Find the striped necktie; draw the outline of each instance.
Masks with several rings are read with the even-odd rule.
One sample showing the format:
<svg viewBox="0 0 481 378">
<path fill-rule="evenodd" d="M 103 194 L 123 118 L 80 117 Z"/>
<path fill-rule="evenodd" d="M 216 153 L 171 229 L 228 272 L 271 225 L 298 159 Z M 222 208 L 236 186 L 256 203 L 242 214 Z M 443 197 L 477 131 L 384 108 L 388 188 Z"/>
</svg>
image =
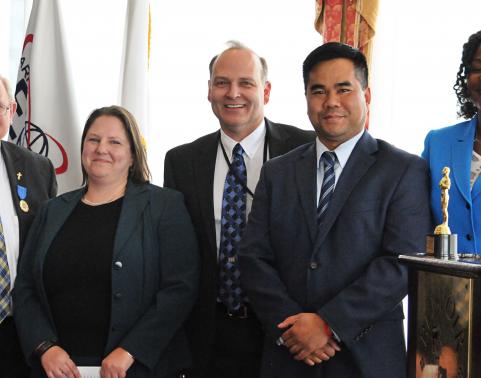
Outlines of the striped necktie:
<svg viewBox="0 0 481 378">
<path fill-rule="evenodd" d="M 11 285 L 10 274 L 7 257 L 5 240 L 2 223 L 0 218 L 0 323 L 10 314 L 11 310 L 11 298 L 10 291 Z"/>
<path fill-rule="evenodd" d="M 324 173 L 322 185 L 318 203 L 317 216 L 318 224 L 320 224 L 327 209 L 334 190 L 335 180 L 335 171 L 334 169 L 337 158 L 334 152 L 325 151 L 321 156 L 320 161 L 323 165 L 324 169 Z"/>
</svg>

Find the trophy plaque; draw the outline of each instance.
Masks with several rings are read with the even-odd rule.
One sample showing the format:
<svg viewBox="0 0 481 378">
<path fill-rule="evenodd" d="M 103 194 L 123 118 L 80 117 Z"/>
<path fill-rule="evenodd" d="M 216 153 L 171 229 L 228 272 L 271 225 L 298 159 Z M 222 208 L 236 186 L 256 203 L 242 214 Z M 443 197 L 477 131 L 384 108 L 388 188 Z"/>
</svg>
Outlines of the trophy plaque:
<svg viewBox="0 0 481 378">
<path fill-rule="evenodd" d="M 450 182 L 449 176 L 450 170 L 444 166 L 442 180 L 438 183 L 441 190 L 441 207 L 444 221 L 434 229 L 434 233 L 427 236 L 426 253 L 400 255 L 399 260 L 409 268 L 408 293 L 409 308 L 408 315 L 408 377 L 423 378 L 431 377 L 456 378 L 481 378 L 481 255 L 457 252 L 457 236 L 452 234 L 448 225 L 448 210 Z"/>
<path fill-rule="evenodd" d="M 481 258 L 465 258 L 461 256 L 458 260 L 441 259 L 423 254 L 417 255 L 400 255 L 400 261 L 409 267 L 408 326 L 408 377 L 423 378 L 431 377 L 462 378 L 481 378 L 481 300 Z"/>
</svg>

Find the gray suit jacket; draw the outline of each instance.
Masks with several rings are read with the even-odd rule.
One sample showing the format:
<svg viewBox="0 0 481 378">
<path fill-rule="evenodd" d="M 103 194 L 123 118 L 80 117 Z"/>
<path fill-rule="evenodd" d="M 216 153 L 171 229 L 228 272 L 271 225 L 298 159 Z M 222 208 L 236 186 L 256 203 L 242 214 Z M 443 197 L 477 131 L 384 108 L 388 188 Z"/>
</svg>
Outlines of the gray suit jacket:
<svg viewBox="0 0 481 378">
<path fill-rule="evenodd" d="M 337 182 L 334 193 L 322 223 L 318 228 L 316 217 L 316 155 L 315 144 L 303 146 L 265 165 L 256 191 L 253 207 L 241 245 L 239 260 L 242 272 L 241 279 L 254 308 L 267 332 L 263 362 L 262 377 L 400 377 L 405 378 L 405 349 L 403 333 L 401 300 L 407 293 L 407 270 L 397 262 L 397 254 L 424 251 L 425 235 L 431 231 L 427 167 L 423 160 L 373 138 L 366 131 L 355 147 Z M 314 367 L 295 361 L 286 348 L 277 346 L 274 341 L 284 332 L 276 327 L 284 318 L 301 312 L 316 312 L 325 320 L 342 340 L 341 351 L 330 360 Z"/>
<path fill-rule="evenodd" d="M 136 185 L 130 182 L 123 200 L 121 213 L 115 237 L 112 266 L 112 287 L 111 318 L 105 354 L 120 346 L 135 356 L 136 362 L 128 372 L 131 377 L 162 377 L 190 365 L 190 359 L 185 337 L 181 327 L 196 298 L 199 266 L 196 240 L 190 219 L 179 193 L 149 184 Z M 45 257 L 54 238 L 83 195 L 85 189 L 80 189 L 55 198 L 44 205 L 33 223 L 19 267 L 19 271 L 14 292 L 15 319 L 24 353 L 34 365 L 37 361 L 32 355 L 36 347 L 44 340 L 58 340 L 45 292 L 42 269 Z"/>
</svg>

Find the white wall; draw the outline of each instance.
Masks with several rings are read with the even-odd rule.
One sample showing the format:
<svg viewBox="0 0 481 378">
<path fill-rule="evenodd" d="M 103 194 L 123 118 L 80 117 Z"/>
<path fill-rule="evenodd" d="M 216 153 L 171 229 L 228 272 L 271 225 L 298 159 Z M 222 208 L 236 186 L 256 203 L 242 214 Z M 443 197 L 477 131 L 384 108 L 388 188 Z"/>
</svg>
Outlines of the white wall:
<svg viewBox="0 0 481 378">
<path fill-rule="evenodd" d="M 458 122 L 457 116 L 456 97 L 452 88 L 455 81 L 461 58 L 462 46 L 471 34 L 481 29 L 480 17 L 481 5 L 480 0 L 463 0 L 449 6 L 434 0 L 406 0 L 401 2 L 397 1 L 381 1 L 378 30 L 373 60 L 373 79 L 371 83 L 373 95 L 371 131 L 375 136 L 389 141 L 406 150 L 418 154 L 422 151 L 424 137 L 428 130 L 447 126 Z"/>
<path fill-rule="evenodd" d="M 266 115 L 276 121 L 293 124 L 306 129 L 311 128 L 306 114 L 302 80 L 301 64 L 306 55 L 321 42 L 321 37 L 314 29 L 314 0 L 295 1 L 257 0 L 213 0 L 202 2 L 196 0 L 170 1 L 152 0 L 151 111 L 151 134 L 148 142 L 149 160 L 155 183 L 162 184 L 163 154 L 170 148 L 216 130 L 218 125 L 207 100 L 208 61 L 219 52 L 227 40 L 236 39 L 250 46 L 267 59 L 273 88 L 270 103 L 266 108 Z M 379 25 L 375 43 L 371 85 L 373 96 L 370 129 L 372 134 L 415 153 L 420 153 L 424 136 L 428 130 L 456 122 L 456 99 L 452 90 L 463 44 L 470 34 L 480 29 L 481 2 L 477 0 L 459 0 L 456 7 L 439 6 L 436 0 L 406 0 L 402 2 L 382 1 L 380 5 Z M 93 108 L 117 102 L 121 53 L 126 0 L 62 0 L 61 4 L 81 125 Z M 0 0 L 0 44 L 5 46 L 8 30 L 22 29 L 24 21 L 18 14 L 19 0 Z M 23 39 L 22 33 L 17 37 L 10 35 L 11 50 L 5 48 L 0 56 L 0 72 L 15 71 Z M 14 29 L 7 27 L 10 9 L 16 8 Z"/>
</svg>

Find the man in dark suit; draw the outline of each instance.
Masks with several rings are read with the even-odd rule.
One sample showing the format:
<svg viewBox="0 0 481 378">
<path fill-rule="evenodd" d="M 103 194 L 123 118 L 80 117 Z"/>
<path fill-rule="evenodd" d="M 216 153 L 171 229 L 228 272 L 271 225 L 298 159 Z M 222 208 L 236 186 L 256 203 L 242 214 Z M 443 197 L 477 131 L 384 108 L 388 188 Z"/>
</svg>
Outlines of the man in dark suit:
<svg viewBox="0 0 481 378">
<path fill-rule="evenodd" d="M 17 378 L 28 377 L 28 369 L 18 341 L 17 334 L 12 316 L 11 294 L 17 270 L 17 262 L 26 238 L 27 232 L 40 204 L 44 201 L 56 195 L 57 187 L 53 166 L 48 159 L 28 150 L 2 140 L 0 144 L 0 220 L 1 226 L 0 247 L 0 258 L 8 267 L 0 280 L 4 285 L 8 282 L 7 289 L 0 293 L 0 302 L 7 304 L 4 309 L 6 317 L 0 315 L 0 358 L 0 378 Z M 0 75 L 0 139 L 5 138 L 16 110 L 16 104 L 11 94 L 8 81 Z"/>
<path fill-rule="evenodd" d="M 259 373 L 263 334 L 259 323 L 238 286 L 237 245 L 250 207 L 262 164 L 268 159 L 281 155 L 298 146 L 314 139 L 314 134 L 291 126 L 274 123 L 264 118 L 264 106 L 269 99 L 271 85 L 267 80 L 267 66 L 265 60 L 243 45 L 233 42 L 229 48 L 211 60 L 208 98 L 220 124 L 220 130 L 200 138 L 194 142 L 177 147 L 168 152 L 165 159 L 164 185 L 182 191 L 199 240 L 202 261 L 199 299 L 187 323 L 187 328 L 195 366 L 187 376 L 215 378 L 256 378 Z M 226 229 L 228 208 L 225 204 L 230 185 L 236 186 L 243 199 L 238 224 L 229 231 Z M 234 276 L 232 286 L 225 288 L 227 269 L 228 264 Z M 244 177 L 239 177 L 233 155 L 242 161 Z M 234 296 L 234 290 L 242 300 L 229 302 Z M 240 155 L 233 152 L 239 149 Z M 228 247 L 230 255 L 226 256 Z"/>
<path fill-rule="evenodd" d="M 406 377 L 402 300 L 407 293 L 407 270 L 397 262 L 397 254 L 423 251 L 425 235 L 431 231 L 427 167 L 421 159 L 371 137 L 365 128 L 370 100 L 367 65 L 363 54 L 349 46 L 337 43 L 328 43 L 317 48 L 306 58 L 303 68 L 308 114 L 317 135 L 316 142 L 301 147 L 266 164 L 262 171 L 248 225 L 241 244 L 239 255 L 243 286 L 266 332 L 261 377 L 321 377 L 325 378 L 344 377 Z"/>
</svg>

